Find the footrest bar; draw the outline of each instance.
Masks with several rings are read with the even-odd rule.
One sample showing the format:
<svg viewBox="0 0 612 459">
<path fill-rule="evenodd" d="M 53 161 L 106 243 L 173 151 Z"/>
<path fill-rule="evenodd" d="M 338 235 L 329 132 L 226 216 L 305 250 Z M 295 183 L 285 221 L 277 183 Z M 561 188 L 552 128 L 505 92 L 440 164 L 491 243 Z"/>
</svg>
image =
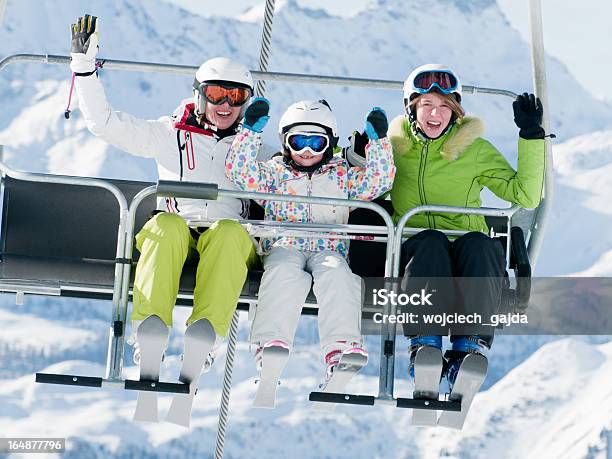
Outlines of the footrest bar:
<svg viewBox="0 0 612 459">
<path fill-rule="evenodd" d="M 147 391 L 156 392 L 174 393 L 189 394 L 189 385 L 182 383 L 171 383 L 154 381 L 138 380 L 125 380 L 125 390 Z"/>
<path fill-rule="evenodd" d="M 311 392 L 309 396 L 309 401 L 317 402 L 338 403 L 360 405 L 368 405 L 373 406 L 375 401 L 375 396 L 358 395 L 334 393 L 318 392 Z"/>
<path fill-rule="evenodd" d="M 35 381 L 38 383 L 68 385 L 90 387 L 102 387 L 103 378 L 99 377 L 94 377 L 71 375 L 54 374 L 44 373 L 36 373 Z"/>
<path fill-rule="evenodd" d="M 444 401 L 424 399 L 397 398 L 397 407 L 402 408 L 423 409 L 434 410 L 453 411 L 457 412 L 461 411 L 461 403 L 459 402 Z"/>
</svg>

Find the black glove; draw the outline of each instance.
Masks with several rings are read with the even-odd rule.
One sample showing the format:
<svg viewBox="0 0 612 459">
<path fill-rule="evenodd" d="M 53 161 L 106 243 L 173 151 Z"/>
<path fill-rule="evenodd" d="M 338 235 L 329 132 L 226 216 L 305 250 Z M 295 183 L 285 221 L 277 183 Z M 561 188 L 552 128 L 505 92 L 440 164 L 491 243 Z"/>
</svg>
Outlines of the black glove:
<svg viewBox="0 0 612 459">
<path fill-rule="evenodd" d="M 86 14 L 71 25 L 71 67 L 72 71 L 78 74 L 86 74 L 95 72 L 95 62 L 98 49 L 98 44 L 99 38 L 97 17 Z"/>
<path fill-rule="evenodd" d="M 365 166 L 365 161 L 366 155 L 365 148 L 369 141 L 367 134 L 354 131 L 350 138 L 350 145 L 346 149 L 346 156 L 350 166 L 355 167 L 361 167 Z"/>
<path fill-rule="evenodd" d="M 374 107 L 370 112 L 367 117 L 366 121 L 365 132 L 371 140 L 377 140 L 383 138 L 387 136 L 388 125 L 388 121 L 385 113 L 382 109 L 378 107 Z"/>
<path fill-rule="evenodd" d="M 540 100 L 533 94 L 524 93 L 519 95 L 513 103 L 514 116 L 514 120 L 519 129 L 519 136 L 524 139 L 544 139 L 545 135 L 545 131 L 541 126 L 543 115 L 543 108 Z"/>
<path fill-rule="evenodd" d="M 245 112 L 243 126 L 255 132 L 262 132 L 269 119 L 270 102 L 265 98 L 255 98 L 253 102 L 248 106 Z"/>
</svg>

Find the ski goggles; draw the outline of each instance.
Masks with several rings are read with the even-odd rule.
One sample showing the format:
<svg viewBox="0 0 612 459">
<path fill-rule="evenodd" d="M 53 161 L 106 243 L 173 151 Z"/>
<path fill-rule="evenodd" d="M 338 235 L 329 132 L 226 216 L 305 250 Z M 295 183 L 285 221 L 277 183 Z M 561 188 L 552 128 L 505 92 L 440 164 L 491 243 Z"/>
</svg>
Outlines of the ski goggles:
<svg viewBox="0 0 612 459">
<path fill-rule="evenodd" d="M 235 107 L 244 105 L 248 101 L 251 96 L 251 89 L 244 87 L 237 87 L 225 86 L 217 84 L 202 84 L 198 89 L 204 98 L 210 103 L 214 105 L 219 105 L 227 101 L 230 106 Z"/>
<path fill-rule="evenodd" d="M 413 86 L 415 90 L 421 94 L 429 93 L 434 88 L 436 88 L 444 94 L 449 94 L 458 89 L 458 81 L 456 77 L 452 72 L 444 70 L 437 70 L 433 71 L 426 71 L 418 74 L 414 79 Z"/>
<path fill-rule="evenodd" d="M 286 146 L 293 151 L 297 153 L 307 148 L 315 155 L 320 155 L 325 152 L 329 145 L 329 139 L 327 135 L 319 133 L 309 133 L 297 132 L 288 134 L 286 138 Z"/>
</svg>

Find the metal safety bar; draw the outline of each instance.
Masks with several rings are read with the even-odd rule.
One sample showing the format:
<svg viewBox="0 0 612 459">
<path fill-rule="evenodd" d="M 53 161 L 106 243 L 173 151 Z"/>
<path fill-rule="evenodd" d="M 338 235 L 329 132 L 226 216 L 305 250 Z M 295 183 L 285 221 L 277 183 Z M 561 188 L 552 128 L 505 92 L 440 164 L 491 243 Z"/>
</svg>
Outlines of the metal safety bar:
<svg viewBox="0 0 612 459">
<path fill-rule="evenodd" d="M 117 258 L 123 261 L 116 263 L 113 293 L 113 312 L 107 360 L 107 374 L 105 378 L 97 378 L 69 375 L 37 374 L 37 382 L 104 387 L 179 393 L 185 389 L 181 384 L 159 383 L 150 388 L 147 383 L 122 379 L 125 327 L 129 294 L 129 283 L 136 211 L 145 198 L 154 194 L 165 196 L 176 194 L 186 197 L 198 197 L 202 199 L 232 198 L 304 203 L 370 209 L 383 218 L 386 227 L 346 224 L 303 224 L 305 230 L 333 232 L 349 232 L 386 234 L 385 288 L 398 288 L 402 236 L 406 224 L 411 217 L 422 212 L 440 212 L 492 216 L 511 217 L 520 208 L 516 206 L 504 209 L 490 208 L 467 208 L 447 206 L 418 206 L 404 214 L 396 226 L 384 208 L 373 202 L 343 199 L 306 196 L 283 195 L 219 189 L 215 184 L 199 184 L 180 182 L 160 182 L 159 186 L 150 186 L 140 191 L 133 199 L 126 211 L 126 198 L 116 186 L 103 180 L 97 179 L 22 172 L 13 170 L 0 161 L 0 170 L 5 174 L 18 180 L 100 187 L 111 191 L 119 202 L 120 214 L 117 248 Z M 429 409 L 436 409 L 437 405 L 427 404 L 409 399 L 394 398 L 394 350 L 396 334 L 396 324 L 384 322 L 381 341 L 381 356 L 378 397 L 345 395 L 343 403 L 376 404 L 393 404 L 398 407 Z M 270 222 L 239 220 L 244 224 L 260 225 L 267 231 L 299 226 L 294 222 Z M 312 392 L 311 400 L 338 403 L 334 395 Z M 456 406 L 444 405 L 443 409 L 454 410 Z M 388 315 L 394 311 L 385 311 Z"/>
<path fill-rule="evenodd" d="M 401 91 L 403 87 L 403 81 L 359 78 L 291 73 L 250 70 L 254 79 L 278 82 L 288 82 L 308 84 L 321 84 L 347 86 Z M 192 76 L 199 67 L 196 66 L 120 60 L 99 58 L 96 60 L 102 64 L 103 68 L 128 71 L 136 71 L 152 73 L 166 73 L 188 75 Z M 16 62 L 24 61 L 66 65 L 70 64 L 70 56 L 43 54 L 24 54 L 10 55 L 0 61 L 0 71 L 5 67 Z M 464 93 L 494 95 L 516 98 L 517 94 L 508 90 L 465 85 L 461 87 Z"/>
<path fill-rule="evenodd" d="M 120 294 L 122 290 L 121 280 L 124 279 L 123 272 L 125 264 L 120 261 L 125 251 L 125 229 L 128 206 L 126 198 L 118 187 L 111 183 L 100 179 L 48 174 L 16 171 L 0 160 L 0 170 L 5 175 L 18 180 L 34 182 L 51 183 L 95 187 L 105 189 L 112 193 L 118 203 L 119 209 L 119 222 L 115 269 L 115 282 L 113 290 L 112 309 L 112 318 L 109 335 L 109 352 L 107 357 L 106 378 L 112 380 L 121 379 L 121 371 L 113 366 L 119 353 L 119 348 L 123 348 L 122 336 L 118 336 L 118 330 L 116 324 L 119 317 Z"/>
<path fill-rule="evenodd" d="M 296 202 L 321 205 L 370 209 L 382 217 L 385 223 L 387 237 L 393 240 L 394 232 L 394 225 L 392 219 L 384 208 L 373 202 L 345 199 L 295 195 L 281 195 L 277 194 L 218 189 L 218 198 L 224 198 L 247 199 L 282 202 Z M 167 196 L 184 187 L 185 182 L 173 182 L 174 188 L 165 187 L 161 190 L 156 186 L 147 187 L 136 194 L 130 205 L 128 213 L 128 223 L 126 227 L 128 233 L 133 231 L 136 210 L 145 198 L 154 194 L 161 196 Z M 318 224 L 318 228 L 336 232 L 340 232 L 350 230 L 352 226 L 360 225 L 346 225 Z M 387 258 L 385 266 L 385 275 L 391 275 L 393 253 L 388 245 L 386 252 Z M 132 245 L 131 239 L 125 246 L 125 258 L 131 257 Z M 276 222 L 277 227 L 283 227 L 293 222 Z M 260 220 L 244 220 L 245 223 L 262 224 Z M 380 226 L 375 230 L 380 233 Z M 204 184 L 208 187 L 212 184 Z"/>
<path fill-rule="evenodd" d="M 126 239 L 124 253 L 125 259 L 131 259 L 133 243 L 133 235 L 136 211 L 145 198 L 154 194 L 161 196 L 167 196 L 179 192 L 184 197 L 187 189 L 191 190 L 195 196 L 212 198 L 216 197 L 221 198 L 251 199 L 261 201 L 294 202 L 322 205 L 369 209 L 377 213 L 385 221 L 387 241 L 385 269 L 386 286 L 390 280 L 393 264 L 394 256 L 392 247 L 395 233 L 395 227 L 390 216 L 383 207 L 373 202 L 344 199 L 294 195 L 286 195 L 218 189 L 214 190 L 215 184 L 203 184 L 203 192 L 197 192 L 193 184 L 186 184 L 182 182 L 163 182 L 162 187 L 150 186 L 142 190 L 134 196 L 129 208 L 126 227 Z M 124 323 L 127 315 L 127 307 L 129 280 L 131 265 L 126 263 L 123 273 L 124 279 L 122 283 L 121 304 L 120 309 L 121 319 Z M 393 386 L 392 375 L 389 382 L 388 365 L 381 365 L 381 377 L 385 382 L 385 387 Z M 112 355 L 116 360 L 113 365 L 119 368 L 122 364 L 123 355 Z M 330 230 L 342 230 L 344 225 L 329 225 Z M 282 227 L 286 222 L 277 222 L 278 227 Z M 386 340 L 382 339 L 381 344 L 384 350 Z M 261 223 L 259 220 L 252 223 Z M 393 359 L 393 354 L 388 357 Z M 385 394 L 381 394 L 384 399 Z"/>
<path fill-rule="evenodd" d="M 395 240 L 393 244 L 393 250 L 396 255 L 401 252 L 402 239 L 401 235 L 408 220 L 417 214 L 425 212 L 433 212 L 454 214 L 473 215 L 500 217 L 506 217 L 509 219 L 521 208 L 517 205 L 507 208 L 491 208 L 483 207 L 477 208 L 435 205 L 425 205 L 412 208 L 401 217 L 396 226 L 396 233 Z M 394 260 L 393 271 L 393 277 L 399 276 L 400 266 L 400 256 L 396 256 Z M 508 254 L 508 245 L 505 250 Z"/>
<path fill-rule="evenodd" d="M 518 206 L 503 209 L 495 208 L 476 208 L 428 205 L 413 208 L 402 216 L 395 227 L 395 238 L 392 244 L 393 262 L 392 276 L 386 280 L 386 285 L 390 284 L 394 291 L 399 291 L 399 271 L 401 260 L 401 253 L 402 237 L 405 226 L 411 217 L 422 212 L 443 212 L 448 213 L 506 217 L 510 218 L 519 208 Z M 390 402 L 394 401 L 394 362 L 396 334 L 396 324 L 386 320 L 382 325 L 382 347 L 380 368 L 379 393 L 377 400 Z M 410 399 L 397 399 L 396 407 L 415 407 Z M 383 308 L 383 314 L 390 315 L 394 313 L 392 302 L 388 302 Z M 419 407 L 425 409 L 436 409 L 431 405 Z M 444 409 L 453 410 L 450 406 Z"/>
</svg>

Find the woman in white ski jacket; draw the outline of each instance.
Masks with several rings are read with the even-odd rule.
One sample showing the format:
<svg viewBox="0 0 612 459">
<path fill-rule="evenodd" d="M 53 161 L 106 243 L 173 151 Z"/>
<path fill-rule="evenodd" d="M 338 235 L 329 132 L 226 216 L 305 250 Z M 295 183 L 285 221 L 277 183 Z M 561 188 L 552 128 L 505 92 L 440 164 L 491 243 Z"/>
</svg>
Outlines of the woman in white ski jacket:
<svg viewBox="0 0 612 459">
<path fill-rule="evenodd" d="M 226 169 L 228 177 L 244 190 L 290 195 L 307 195 L 348 199 L 371 200 L 391 189 L 395 172 L 391 146 L 386 136 L 387 120 L 383 110 L 376 108 L 369 114 L 366 125 L 370 140 L 366 148 L 367 162 L 364 168 L 350 168 L 344 159 L 333 155 L 337 140 L 336 119 L 325 101 L 301 101 L 290 106 L 281 118 L 279 128 L 283 152 L 265 163 L 256 160 L 261 143 L 262 131 L 268 119 L 269 101 L 258 98 L 247 108 L 244 121 L 227 156 Z M 329 377 L 343 355 L 357 353 L 367 356 L 362 344 L 360 325 L 361 305 L 361 279 L 353 274 L 347 264 L 348 246 L 347 240 L 281 236 L 262 240 L 264 272 L 259 292 L 259 299 L 250 340 L 259 349 L 256 354 L 259 366 L 266 366 L 265 349 L 279 347 L 290 350 L 301 311 L 314 279 L 314 290 L 319 306 L 318 320 L 321 345 Z M 349 208 L 288 202 L 264 201 L 265 220 L 326 223 L 347 223 Z"/>
<path fill-rule="evenodd" d="M 160 179 L 215 183 L 226 189 L 237 188 L 225 175 L 225 159 L 247 103 L 253 93 L 253 79 L 246 66 L 222 57 L 207 60 L 196 72 L 192 99 L 182 101 L 172 116 L 165 116 L 157 120 L 142 120 L 126 113 L 113 111 L 106 98 L 103 87 L 97 74 L 96 57 L 98 49 L 97 18 L 87 15 L 72 25 L 71 69 L 74 73 L 80 109 L 91 132 L 114 146 L 131 154 L 156 159 Z M 249 267 L 257 260 L 254 242 L 237 222 L 230 220 L 247 216 L 248 204 L 238 199 L 210 201 L 176 198 L 160 198 L 157 207 L 160 212 L 148 221 L 136 237 L 136 246 L 141 254 L 135 273 L 132 319 L 138 329 L 138 342 L 143 339 L 146 319 L 163 322 L 165 331 L 163 338 L 165 344 L 179 287 L 179 282 L 183 265 L 190 253 L 199 257 L 192 313 L 187 322 L 190 328 L 198 322 L 204 322 L 214 341 L 215 335 L 226 335 Z M 186 220 L 217 220 L 210 228 L 189 229 Z M 210 349 L 200 346 L 201 367 Z M 141 344 L 141 361 L 146 350 Z M 141 365 L 141 376 L 153 379 L 151 375 L 143 375 Z M 162 346 L 157 361 L 161 361 Z"/>
</svg>

